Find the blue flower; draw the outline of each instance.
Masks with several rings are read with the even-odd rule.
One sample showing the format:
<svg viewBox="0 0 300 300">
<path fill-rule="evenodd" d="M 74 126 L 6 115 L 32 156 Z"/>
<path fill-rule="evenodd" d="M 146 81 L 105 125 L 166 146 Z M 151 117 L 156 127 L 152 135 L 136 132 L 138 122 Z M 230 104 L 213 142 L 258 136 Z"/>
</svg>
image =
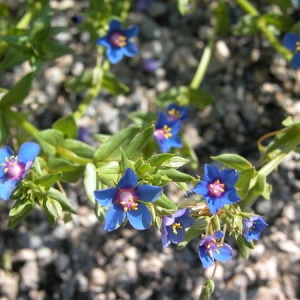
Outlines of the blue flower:
<svg viewBox="0 0 300 300">
<path fill-rule="evenodd" d="M 117 20 L 113 20 L 110 22 L 108 34 L 98 39 L 97 42 L 98 45 L 101 45 L 107 48 L 106 54 L 109 61 L 114 64 L 118 63 L 122 59 L 124 55 L 130 57 L 135 56 L 139 51 L 136 45 L 128 39 L 135 37 L 138 34 L 139 28 L 136 24 L 125 29 L 121 29 L 121 23 Z"/>
<path fill-rule="evenodd" d="M 210 267 L 214 264 L 215 260 L 222 262 L 225 262 L 231 259 L 233 255 L 233 252 L 231 246 L 225 243 L 221 242 L 218 242 L 215 240 L 221 238 L 225 235 L 220 231 L 218 230 L 212 235 L 205 236 L 199 243 L 197 249 L 198 247 L 198 254 L 204 268 Z"/>
<path fill-rule="evenodd" d="M 216 214 L 219 209 L 224 207 L 225 204 L 232 204 L 237 202 L 241 199 L 238 195 L 234 186 L 237 181 L 238 177 L 238 172 L 233 169 L 226 169 L 219 171 L 216 166 L 204 164 L 204 174 L 203 179 L 194 187 L 193 191 L 204 197 L 210 210 L 212 214 Z"/>
<path fill-rule="evenodd" d="M 12 194 L 21 180 L 24 179 L 29 170 L 40 151 L 40 147 L 38 144 L 31 142 L 27 142 L 22 144 L 20 148 L 17 156 L 15 157 L 12 149 L 8 145 L 0 149 L 0 198 L 4 200 L 9 200 Z"/>
<path fill-rule="evenodd" d="M 182 143 L 178 135 L 179 131 L 180 131 L 181 123 L 179 120 L 168 120 L 168 116 L 162 112 L 160 112 L 159 115 L 158 120 L 155 126 L 154 137 L 154 138 L 157 142 L 162 152 L 167 152 L 169 151 L 171 147 L 180 148 L 182 147 Z"/>
<path fill-rule="evenodd" d="M 188 108 L 183 106 L 179 106 L 175 104 L 171 104 L 167 107 L 167 111 L 168 119 L 171 120 L 177 120 L 184 121 L 188 119 L 189 117 L 188 112 Z"/>
<path fill-rule="evenodd" d="M 100 190 L 94 192 L 95 197 L 99 204 L 103 206 L 109 206 L 105 219 L 104 230 L 108 231 L 112 231 L 116 229 L 124 222 L 126 217 L 131 225 L 138 230 L 143 230 L 150 227 L 152 220 L 151 214 L 149 210 L 143 202 L 155 202 L 161 195 L 163 190 L 162 187 L 148 185 L 142 184 L 138 185 L 138 178 L 132 169 L 128 168 L 118 183 L 116 188 L 111 188 Z"/>
<path fill-rule="evenodd" d="M 189 210 L 186 208 L 177 211 L 171 215 L 163 216 L 162 217 L 162 225 L 161 229 L 162 235 L 162 244 L 163 248 L 167 247 L 170 243 L 178 244 L 180 242 L 184 240 L 186 232 L 185 229 L 189 227 L 194 223 L 194 219 L 190 216 Z"/>
<path fill-rule="evenodd" d="M 144 72 L 148 72 L 149 73 L 153 72 L 157 70 L 159 66 L 159 62 L 156 59 L 152 58 L 143 58 L 141 62 L 141 67 Z"/>
<path fill-rule="evenodd" d="M 265 229 L 268 225 L 263 219 L 262 217 L 258 216 L 253 216 L 247 219 L 243 219 L 243 234 L 247 241 L 250 242 L 254 240 L 258 240 L 260 237 L 261 231 Z"/>
<path fill-rule="evenodd" d="M 283 40 L 283 43 L 285 47 L 292 51 L 296 51 L 290 63 L 293 69 L 298 69 L 300 66 L 300 35 L 299 35 L 292 33 L 286 33 Z"/>
</svg>

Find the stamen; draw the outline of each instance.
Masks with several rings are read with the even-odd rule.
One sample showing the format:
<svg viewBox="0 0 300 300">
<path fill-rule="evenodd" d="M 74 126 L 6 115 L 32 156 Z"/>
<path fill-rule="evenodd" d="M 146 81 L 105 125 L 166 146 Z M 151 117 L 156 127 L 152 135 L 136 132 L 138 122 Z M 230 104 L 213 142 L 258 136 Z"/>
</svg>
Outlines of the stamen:
<svg viewBox="0 0 300 300">
<path fill-rule="evenodd" d="M 182 228 L 182 227 L 180 223 L 175 223 L 171 226 L 172 228 L 172 230 L 174 234 L 178 234 L 177 229 L 178 228 Z"/>
<path fill-rule="evenodd" d="M 208 185 L 209 193 L 211 196 L 218 197 L 222 196 L 222 195 L 225 190 L 225 184 L 221 183 L 219 179 L 218 178 L 215 182 L 211 183 Z"/>
<path fill-rule="evenodd" d="M 296 44 L 296 50 L 299 51 L 300 51 L 300 41 L 297 41 Z"/>
<path fill-rule="evenodd" d="M 169 110 L 168 113 L 169 115 L 175 119 L 179 119 L 181 116 L 180 111 L 179 111 L 174 108 L 173 108 Z"/>
</svg>

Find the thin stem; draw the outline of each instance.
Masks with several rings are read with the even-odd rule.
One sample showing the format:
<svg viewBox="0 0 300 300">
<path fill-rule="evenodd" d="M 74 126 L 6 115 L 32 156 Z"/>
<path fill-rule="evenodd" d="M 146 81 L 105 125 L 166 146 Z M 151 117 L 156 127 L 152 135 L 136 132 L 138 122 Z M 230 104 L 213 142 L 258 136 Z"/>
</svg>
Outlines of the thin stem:
<svg viewBox="0 0 300 300">
<path fill-rule="evenodd" d="M 205 48 L 200 61 L 198 67 L 190 84 L 190 87 L 194 89 L 198 89 L 201 84 L 208 68 L 212 55 L 214 48 L 216 36 L 216 25 L 213 29 L 213 32 L 210 37 L 208 43 Z"/>
<path fill-rule="evenodd" d="M 10 109 L 5 109 L 5 114 L 11 118 L 12 119 L 16 121 L 24 130 L 30 134 L 30 135 L 35 136 L 35 135 L 39 130 L 33 125 L 29 122 L 27 121 L 21 116 L 16 112 L 15 112 Z"/>
<path fill-rule="evenodd" d="M 290 61 L 293 55 L 289 50 L 282 45 L 282 44 L 273 33 L 269 30 L 267 26 L 268 26 L 263 18 L 262 18 L 257 21 L 257 26 L 264 35 L 266 38 L 277 51 L 289 61 Z M 248 1 L 246 0 L 236 0 L 237 3 L 244 11 L 253 16 L 261 16 L 260 12 Z"/>
</svg>

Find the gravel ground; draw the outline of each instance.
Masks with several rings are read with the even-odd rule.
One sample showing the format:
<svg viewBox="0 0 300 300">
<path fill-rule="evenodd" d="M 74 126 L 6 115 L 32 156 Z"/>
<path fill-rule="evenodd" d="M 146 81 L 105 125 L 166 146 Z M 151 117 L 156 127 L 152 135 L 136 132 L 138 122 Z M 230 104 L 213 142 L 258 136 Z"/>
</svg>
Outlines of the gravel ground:
<svg viewBox="0 0 300 300">
<path fill-rule="evenodd" d="M 178 300 L 197 300 L 204 281 L 211 276 L 212 269 L 203 269 L 196 253 L 196 240 L 179 252 L 172 246 L 162 250 L 160 233 L 155 229 L 137 232 L 128 226 L 107 234 L 96 218 L 83 192 L 82 182 L 67 187 L 68 197 L 78 211 L 72 222 L 51 226 L 43 212 L 37 209 L 20 225 L 13 229 L 6 230 L 7 216 L 11 202 L 0 203 L 0 299 L 61 300 L 81 299 L 96 300 Z M 217 101 L 205 109 L 191 112 L 191 119 L 185 128 L 200 162 L 199 170 L 187 170 L 194 175 L 202 173 L 202 165 L 211 161 L 210 156 L 226 153 L 238 153 L 255 164 L 260 156 L 255 141 L 264 134 L 281 128 L 281 122 L 288 115 L 300 121 L 300 73 L 291 70 L 285 60 L 272 49 L 260 36 L 250 37 L 230 37 L 219 39 L 211 65 L 201 88 L 213 95 Z M 214 4 L 202 4 L 193 14 L 183 17 L 179 15 L 173 1 L 153 1 L 145 12 L 132 12 L 129 16 L 130 23 L 139 23 L 141 30 L 138 40 L 140 55 L 131 59 L 126 59 L 112 68 L 112 72 L 132 90 L 126 95 L 112 96 L 104 92 L 98 96 L 80 121 L 82 126 L 88 127 L 90 133 L 114 133 L 128 124 L 127 113 L 138 110 L 155 110 L 154 100 L 159 93 L 174 85 L 188 85 L 196 68 L 211 29 L 207 8 Z M 300 175 L 299 154 L 291 153 L 268 180 L 274 185 L 270 201 L 259 199 L 252 209 L 263 216 L 269 225 L 251 253 L 248 261 L 243 260 L 235 248 L 233 259 L 217 268 L 216 277 L 216 289 L 212 299 L 269 300 L 300 299 L 299 281 L 300 277 Z M 43 74 L 35 84 L 34 89 L 26 101 L 27 107 L 34 111 L 31 119 L 41 129 L 47 128 L 58 118 L 74 110 L 82 98 L 81 94 L 77 95 L 71 94 L 62 86 L 65 80 L 80 73 L 84 67 L 93 65 L 95 58 L 89 55 L 88 34 L 79 32 L 73 24 L 68 33 L 58 35 L 58 39 L 76 49 L 76 57 L 68 55 L 46 65 Z M 64 1 L 49 1 L 58 10 L 54 21 L 56 25 L 69 25 L 72 17 L 86 2 Z M 1 87 L 9 86 L 11 81 L 27 71 L 26 64 L 6 72 L 1 78 Z M 156 58 L 160 68 L 153 72 L 142 71 L 143 58 Z M 242 13 L 232 5 L 232 15 L 237 17 Z M 171 191 L 179 200 L 181 195 L 171 186 Z"/>
</svg>

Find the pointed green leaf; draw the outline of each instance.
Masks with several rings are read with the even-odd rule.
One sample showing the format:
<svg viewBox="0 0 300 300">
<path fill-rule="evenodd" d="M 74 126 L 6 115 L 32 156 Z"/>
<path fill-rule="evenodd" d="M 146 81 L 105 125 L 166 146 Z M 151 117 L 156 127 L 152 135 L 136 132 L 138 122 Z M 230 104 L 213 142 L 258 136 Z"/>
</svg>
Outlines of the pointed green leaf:
<svg viewBox="0 0 300 300">
<path fill-rule="evenodd" d="M 49 156 L 54 156 L 57 152 L 56 147 L 62 143 L 64 139 L 63 135 L 60 131 L 53 129 L 47 129 L 43 131 L 39 131 L 36 135 L 36 138 L 41 146 L 44 152 Z"/>
<path fill-rule="evenodd" d="M 18 50 L 14 48 L 10 47 L 7 51 L 5 55 L 0 64 L 0 70 L 10 69 L 11 68 L 22 63 L 27 59 L 28 59 L 28 56 L 22 53 Z"/>
<path fill-rule="evenodd" d="M 115 187 L 119 179 L 120 172 L 120 168 L 119 163 L 115 161 L 111 161 L 97 168 L 97 177 L 100 182 L 105 185 L 109 187 Z"/>
<path fill-rule="evenodd" d="M 55 129 L 60 131 L 68 138 L 76 138 L 77 134 L 77 127 L 73 114 L 69 114 L 69 115 L 63 117 L 54 122 L 52 126 Z"/>
<path fill-rule="evenodd" d="M 211 157 L 212 159 L 221 163 L 225 165 L 226 167 L 235 169 L 239 172 L 240 172 L 246 169 L 253 167 L 251 163 L 247 160 L 241 156 L 236 154 L 222 154 L 218 156 Z"/>
<path fill-rule="evenodd" d="M 135 127 L 131 127 L 121 130 L 109 138 L 102 144 L 100 146 L 96 151 L 94 157 L 94 161 L 96 162 L 114 160 L 112 159 L 120 158 L 121 154 L 119 148 L 124 146 L 131 142 L 134 137 L 140 129 L 140 127 L 134 126 Z"/>
<path fill-rule="evenodd" d="M 114 74 L 109 72 L 105 72 L 102 80 L 102 84 L 103 88 L 107 90 L 109 92 L 114 95 L 124 94 L 129 92 L 129 87 L 122 83 L 118 81 Z"/>
<path fill-rule="evenodd" d="M 10 228 L 14 227 L 17 225 L 24 219 L 29 215 L 32 210 L 34 206 L 34 202 L 28 202 L 30 201 L 25 202 L 21 201 L 17 201 L 13 207 L 12 208 L 9 214 L 10 216 L 7 227 Z"/>
<path fill-rule="evenodd" d="M 95 201 L 94 192 L 97 188 L 97 177 L 96 168 L 94 164 L 90 163 L 88 163 L 85 168 L 84 179 L 84 186 L 86 194 L 89 200 L 92 204 L 93 205 L 95 205 Z"/>
<path fill-rule="evenodd" d="M 50 187 L 57 182 L 61 180 L 62 176 L 62 173 L 60 172 L 58 173 L 47 174 L 39 177 L 38 178 L 38 179 L 34 181 L 35 184 L 40 185 L 46 187 Z"/>
<path fill-rule="evenodd" d="M 250 188 L 250 184 L 252 179 L 257 172 L 256 171 L 254 167 L 253 168 L 249 168 L 244 170 L 239 173 L 239 177 L 237 182 L 235 186 L 237 190 L 239 196 L 243 199 L 247 196 L 248 193 Z"/>
<path fill-rule="evenodd" d="M 51 216 L 50 220 L 53 225 L 53 222 L 54 224 L 53 219 L 56 220 L 63 218 L 62 217 L 63 212 L 60 203 L 52 199 L 48 198 L 45 202 L 45 206 L 44 208 L 47 212 L 47 213 L 51 215 Z"/>
<path fill-rule="evenodd" d="M 215 287 L 213 279 L 208 279 L 203 286 L 199 299 L 200 300 L 209 300 L 211 295 L 213 294 Z"/>
<path fill-rule="evenodd" d="M 180 170 L 173 169 L 169 168 L 171 169 L 162 169 L 158 170 L 157 174 L 160 176 L 164 176 L 168 177 L 171 181 L 178 182 L 192 182 L 194 179 L 194 177 L 190 175 L 179 171 Z"/>
<path fill-rule="evenodd" d="M 164 209 L 169 210 L 176 210 L 177 208 L 176 204 L 164 194 L 162 194 L 162 196 L 156 201 L 154 203 L 155 206 L 158 206 Z"/>
<path fill-rule="evenodd" d="M 4 95 L 0 101 L 0 106 L 7 105 L 14 105 L 19 104 L 26 98 L 30 91 L 33 78 L 34 78 L 34 73 L 32 72 L 25 76 L 18 82 L 14 85 L 12 89 Z"/>
<path fill-rule="evenodd" d="M 56 189 L 52 187 L 48 190 L 47 195 L 48 197 L 57 201 L 61 206 L 63 210 L 68 212 L 75 213 L 76 213 L 75 211 L 68 200 L 65 194 Z"/>
</svg>

